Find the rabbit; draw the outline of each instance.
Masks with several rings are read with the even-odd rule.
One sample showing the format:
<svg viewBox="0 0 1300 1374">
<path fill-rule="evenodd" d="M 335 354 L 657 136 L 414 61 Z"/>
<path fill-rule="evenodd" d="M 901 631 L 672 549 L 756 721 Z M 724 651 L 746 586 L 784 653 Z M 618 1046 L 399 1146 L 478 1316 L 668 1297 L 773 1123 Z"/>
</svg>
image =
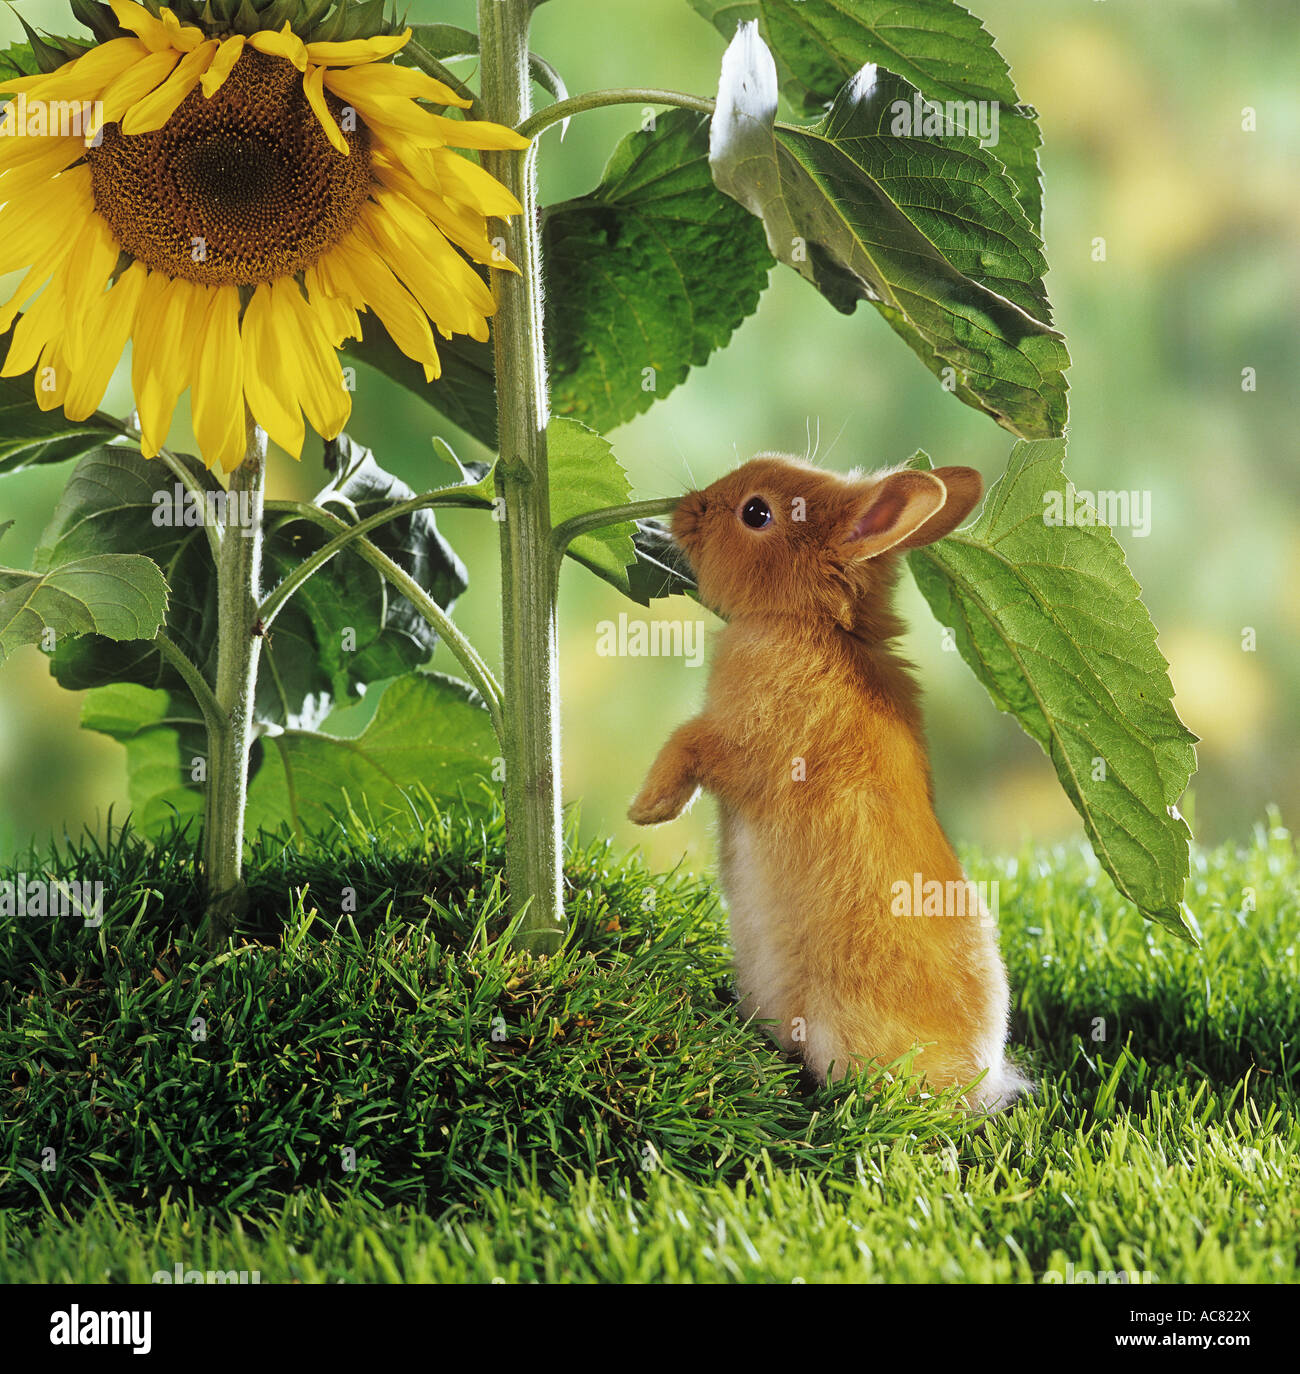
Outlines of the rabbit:
<svg viewBox="0 0 1300 1374">
<path fill-rule="evenodd" d="M 760 456 L 676 504 L 671 532 L 696 573 L 700 600 L 728 622 L 718 638 L 703 712 L 679 727 L 662 747 L 628 813 L 637 825 L 661 824 L 678 816 L 704 788 L 716 798 L 720 814 L 720 881 L 729 914 L 737 989 L 743 1014 L 775 1022 L 774 1035 L 820 1082 L 856 1071 L 872 1060 L 887 1066 L 919 1046 L 911 1067 L 934 1088 L 972 1085 L 962 1099 L 968 1111 L 1007 1107 L 1028 1085 L 1005 1057 L 1010 993 L 994 927 L 936 818 L 916 682 L 891 645 L 904 628 L 890 606 L 901 553 L 946 536 L 971 512 L 982 494 L 981 476 L 966 466 L 842 476 L 787 457 Z M 949 893 L 943 914 L 907 914 L 913 893 Z"/>
</svg>

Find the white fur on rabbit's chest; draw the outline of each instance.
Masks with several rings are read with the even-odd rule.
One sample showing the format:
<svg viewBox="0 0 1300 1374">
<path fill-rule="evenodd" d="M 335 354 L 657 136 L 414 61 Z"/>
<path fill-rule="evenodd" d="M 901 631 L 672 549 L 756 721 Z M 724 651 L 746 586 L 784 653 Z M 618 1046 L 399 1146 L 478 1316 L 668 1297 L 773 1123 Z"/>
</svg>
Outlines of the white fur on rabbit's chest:
<svg viewBox="0 0 1300 1374">
<path fill-rule="evenodd" d="M 789 925 L 783 918 L 780 893 L 767 870 L 767 857 L 750 823 L 724 805 L 720 809 L 721 836 L 720 857 L 721 882 L 727 905 L 737 987 L 744 1014 L 784 1019 L 790 994 L 790 964 L 782 949 L 782 933 Z"/>
</svg>

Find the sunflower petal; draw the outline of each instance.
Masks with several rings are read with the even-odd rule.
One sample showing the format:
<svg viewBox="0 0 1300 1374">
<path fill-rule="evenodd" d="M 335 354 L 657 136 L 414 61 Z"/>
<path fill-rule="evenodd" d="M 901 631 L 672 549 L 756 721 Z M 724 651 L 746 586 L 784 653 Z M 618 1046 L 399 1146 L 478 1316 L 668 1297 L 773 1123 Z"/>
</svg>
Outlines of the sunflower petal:
<svg viewBox="0 0 1300 1374">
<path fill-rule="evenodd" d="M 323 67 L 309 66 L 304 77 L 303 88 L 308 101 L 333 147 L 345 156 L 351 151 L 324 99 L 323 86 L 325 71 Z"/>
<path fill-rule="evenodd" d="M 137 102 L 124 116 L 120 126 L 123 134 L 134 135 L 157 131 L 165 125 L 179 106 L 197 85 L 210 65 L 218 47 L 217 40 L 207 40 L 183 57 L 171 74 L 161 86 Z"/>
<path fill-rule="evenodd" d="M 196 343 L 200 339 L 211 293 L 209 288 L 185 280 L 168 278 L 165 273 L 151 273 L 138 315 L 133 344 L 133 388 L 142 434 L 142 451 L 146 457 L 155 457 L 165 442 L 180 394 L 192 384 Z"/>
<path fill-rule="evenodd" d="M 52 281 L 24 313 L 14 329 L 9 350 L 0 373 L 3 377 L 20 375 L 34 367 L 45 346 L 62 335 L 64 306 L 62 293 Z"/>
<path fill-rule="evenodd" d="M 211 65 L 202 77 L 200 82 L 205 98 L 211 98 L 223 84 L 241 55 L 246 42 L 245 35 L 236 34 L 223 41 Z"/>
<path fill-rule="evenodd" d="M 383 36 L 339 42 L 315 42 L 307 44 L 307 57 L 310 62 L 330 67 L 351 67 L 383 60 L 401 50 L 411 38 L 412 30 L 408 27 L 402 34 Z"/>
<path fill-rule="evenodd" d="M 244 351 L 244 395 L 253 417 L 275 443 L 295 458 L 300 458 L 305 435 L 305 428 L 295 388 L 287 385 L 286 362 L 294 346 L 292 321 L 281 320 L 274 303 L 270 285 L 259 285 L 245 312 L 241 334 Z"/>
<path fill-rule="evenodd" d="M 361 235 L 354 233 L 334 250 L 322 265 L 329 278 L 355 306 L 372 310 L 401 351 L 423 365 L 429 380 L 440 375 L 440 363 L 428 319 L 413 297 L 375 250 Z"/>
<path fill-rule="evenodd" d="M 26 77 L 0 82 L 0 91 L 23 92 L 31 99 L 47 99 L 73 101 L 97 98 L 106 85 L 146 54 L 149 49 L 137 39 L 123 37 L 95 46 L 79 57 L 40 77 Z"/>
<path fill-rule="evenodd" d="M 171 49 L 193 50 L 203 39 L 201 31 L 196 28 L 182 26 L 171 11 L 165 9 L 160 12 L 169 19 L 157 18 L 134 0 L 108 0 L 120 27 L 136 33 L 149 51 L 156 52 Z"/>
<path fill-rule="evenodd" d="M 78 236 L 77 251 L 68 255 L 60 273 L 60 279 L 65 299 L 67 329 L 64 349 L 66 357 L 74 369 L 82 368 L 87 356 L 87 340 L 91 341 L 92 348 L 99 345 L 90 320 L 118 261 L 119 247 L 107 222 L 96 213 L 86 217 L 83 230 Z"/>
<path fill-rule="evenodd" d="M 68 417 L 76 422 L 84 421 L 94 413 L 100 404 L 134 327 L 141 293 L 148 271 L 143 263 L 134 262 L 122 275 L 112 289 L 99 298 L 87 319 L 87 332 L 92 340 L 85 359 L 72 368 L 64 410 Z"/>
<path fill-rule="evenodd" d="M 204 462 L 210 467 L 217 462 L 225 471 L 233 471 L 242 462 L 246 451 L 245 411 L 243 401 L 243 357 L 238 325 L 239 305 L 238 289 L 233 286 L 222 286 L 210 291 L 210 301 L 197 345 L 197 361 L 191 391 L 191 407 L 194 430 Z"/>
<path fill-rule="evenodd" d="M 108 85 L 101 96 L 98 119 L 92 118 L 86 132 L 85 142 L 88 146 L 97 142 L 100 129 L 107 124 L 119 122 L 126 111 L 158 87 L 171 73 L 180 60 L 180 53 L 168 49 L 145 55 Z"/>
<path fill-rule="evenodd" d="M 293 63 L 299 71 L 305 72 L 309 61 L 308 49 L 292 31 L 290 23 L 286 20 L 283 27 L 278 33 L 270 30 L 263 30 L 252 35 L 248 41 L 250 46 L 263 53 L 284 58 Z"/>
<path fill-rule="evenodd" d="M 300 402 L 312 427 L 326 439 L 336 438 L 346 423 L 351 410 L 351 397 L 345 386 L 338 356 L 315 313 L 309 307 L 295 280 L 282 279 L 270 285 L 272 307 L 282 323 L 279 332 L 284 356 L 292 358 L 296 366 Z M 283 327 L 291 322 L 292 328 Z"/>
</svg>

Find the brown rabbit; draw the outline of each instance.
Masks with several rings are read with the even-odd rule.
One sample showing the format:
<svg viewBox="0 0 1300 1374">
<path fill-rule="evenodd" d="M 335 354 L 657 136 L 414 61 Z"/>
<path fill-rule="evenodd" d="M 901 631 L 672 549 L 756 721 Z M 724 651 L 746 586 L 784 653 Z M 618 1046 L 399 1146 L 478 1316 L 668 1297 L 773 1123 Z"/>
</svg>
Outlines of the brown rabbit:
<svg viewBox="0 0 1300 1374">
<path fill-rule="evenodd" d="M 900 552 L 947 536 L 972 510 L 983 490 L 979 473 L 965 466 L 847 478 L 786 457 L 759 457 L 679 502 L 672 531 L 696 573 L 701 599 L 728 622 L 719 638 L 704 711 L 672 733 L 628 812 L 637 824 L 658 824 L 677 817 L 703 786 L 718 799 L 721 823 L 721 882 L 729 910 L 738 988 L 745 1014 L 775 1021 L 775 1036 L 820 1079 L 847 1074 L 871 1060 L 887 1065 L 920 1045 L 912 1066 L 936 1088 L 980 1081 L 966 1096 L 971 1108 L 1004 1107 L 1026 1084 L 1004 1058 L 1009 992 L 994 928 L 935 816 L 916 685 L 890 644 L 903 628 L 890 606 Z M 940 915 L 930 901 L 913 913 L 912 893 L 945 893 Z"/>
</svg>

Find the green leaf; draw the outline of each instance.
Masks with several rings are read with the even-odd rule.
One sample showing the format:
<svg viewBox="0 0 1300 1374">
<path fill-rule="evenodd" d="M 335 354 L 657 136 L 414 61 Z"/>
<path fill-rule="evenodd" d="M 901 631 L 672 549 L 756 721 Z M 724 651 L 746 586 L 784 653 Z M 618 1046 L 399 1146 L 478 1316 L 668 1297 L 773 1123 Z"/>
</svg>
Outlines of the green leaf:
<svg viewBox="0 0 1300 1374">
<path fill-rule="evenodd" d="M 629 595 L 640 604 L 648 605 L 651 599 L 680 594 L 695 596 L 697 588 L 694 574 L 685 555 L 673 540 L 667 523 L 657 519 L 642 519 L 637 521 L 637 530 L 634 536 L 637 558 L 635 565 L 628 569 Z"/>
<path fill-rule="evenodd" d="M 32 375 L 28 373 L 15 377 L 0 378 L 0 476 L 35 465 L 63 461 L 80 456 L 122 433 L 122 425 L 100 414 L 80 423 L 68 420 L 60 408 L 42 412 L 36 401 Z M 13 330 L 0 335 L 0 362 L 8 355 Z"/>
<path fill-rule="evenodd" d="M 0 52 L 0 80 L 14 79 L 39 74 L 41 70 L 31 43 L 15 43 Z"/>
<path fill-rule="evenodd" d="M 1035 110 L 1020 103 L 1006 63 L 979 19 L 951 0 L 740 0 L 690 0 L 730 41 L 739 22 L 756 19 L 778 66 L 782 93 L 803 111 L 822 111 L 849 78 L 868 63 L 875 63 L 912 84 L 927 100 L 941 102 L 995 102 L 998 107 L 998 138 L 994 151 L 1011 176 L 1022 209 L 1035 230 L 1041 233 L 1042 193 L 1037 152 L 1041 142 Z"/>
<path fill-rule="evenodd" d="M 959 650 L 1000 710 L 1011 713 L 1048 754 L 1101 862 L 1121 893 L 1147 917 L 1190 939 L 1181 905 L 1188 868 L 1189 830 L 1174 808 L 1195 768 L 1194 740 L 1174 710 L 1167 663 L 1157 647 L 1156 633 L 1120 546 L 1088 506 L 1090 523 L 1048 524 L 1057 511 L 1074 511 L 1075 491 L 1063 473 L 1064 440 L 1016 444 L 1005 473 L 990 492 L 975 524 L 908 556 L 914 577 L 941 624 L 953 630 Z M 913 465 L 931 466 L 922 453 Z"/>
<path fill-rule="evenodd" d="M 67 638 L 95 633 L 113 641 L 151 640 L 158 633 L 166 614 L 169 588 L 158 569 L 149 559 L 134 555 L 101 554 L 68 561 L 41 571 L 30 572 L 0 568 L 0 666 L 15 649 L 26 644 L 45 644 L 51 631 L 59 645 Z"/>
<path fill-rule="evenodd" d="M 860 299 L 869 299 L 955 394 L 1022 438 L 1054 437 L 1064 431 L 1067 351 L 1047 309 L 1041 242 L 1021 211 L 1006 172 L 975 140 L 963 137 L 905 138 L 890 133 L 893 103 L 916 96 L 908 83 L 877 68 L 866 68 L 842 89 L 825 119 L 811 129 L 776 124 L 777 87 L 773 60 L 752 25 L 743 26 L 724 58 L 717 110 L 713 119 L 711 158 L 716 183 L 764 221 L 770 247 L 848 314 Z"/>
<path fill-rule="evenodd" d="M 759 227 L 714 186 L 708 166 L 708 117 L 677 109 L 659 117 L 655 129 L 631 134 L 617 148 L 598 186 L 586 196 L 547 208 L 543 217 L 543 241 L 553 410 L 604 432 L 634 417 L 685 380 L 691 366 L 702 365 L 756 307 L 772 263 Z"/>
<path fill-rule="evenodd" d="M 206 755 L 205 737 L 196 733 L 196 712 L 187 696 L 175 703 L 170 692 L 123 681 L 94 689 L 86 693 L 82 707 L 81 726 L 115 738 L 126 747 L 128 788 L 134 826 L 144 835 L 158 835 L 175 821 L 201 817 L 204 807 L 203 793 L 188 783 L 194 758 Z"/>
<path fill-rule="evenodd" d="M 627 504 L 631 496 L 631 486 L 607 439 L 572 419 L 556 418 L 549 423 L 547 435 L 551 519 L 554 526 L 591 511 Z M 566 553 L 626 594 L 630 594 L 628 567 L 636 561 L 632 521 L 600 528 L 570 541 Z"/>
<path fill-rule="evenodd" d="M 260 828 L 276 831 L 284 824 L 301 837 L 326 831 L 334 815 L 349 806 L 359 810 L 366 801 L 372 813 L 387 809 L 393 828 L 401 828 L 403 816 L 418 817 L 418 804 L 411 796 L 424 788 L 436 798 L 475 803 L 474 776 L 489 777 L 497 746 L 490 718 L 479 697 L 466 684 L 439 674 L 411 673 L 384 686 L 372 718 L 361 733 L 347 738 L 320 731 L 289 729 L 265 736 L 261 742 L 261 764 L 249 790 L 246 823 L 250 835 Z"/>
</svg>

